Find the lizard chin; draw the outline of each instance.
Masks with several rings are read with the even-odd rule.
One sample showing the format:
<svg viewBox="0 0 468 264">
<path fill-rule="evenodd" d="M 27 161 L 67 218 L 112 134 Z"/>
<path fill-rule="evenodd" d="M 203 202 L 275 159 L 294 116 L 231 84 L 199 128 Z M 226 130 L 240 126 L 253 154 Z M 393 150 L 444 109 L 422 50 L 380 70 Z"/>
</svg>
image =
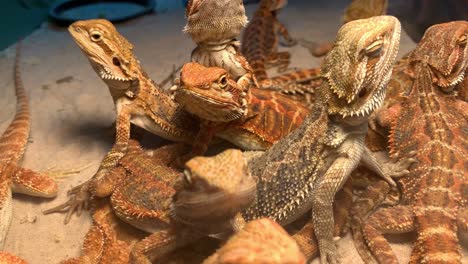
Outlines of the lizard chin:
<svg viewBox="0 0 468 264">
<path fill-rule="evenodd" d="M 210 121 L 219 122 L 227 122 L 241 118 L 247 114 L 247 104 L 242 105 L 238 105 L 232 102 L 225 101 L 221 102 L 186 89 L 178 89 L 175 93 L 175 100 L 185 108 L 188 112 Z"/>
</svg>

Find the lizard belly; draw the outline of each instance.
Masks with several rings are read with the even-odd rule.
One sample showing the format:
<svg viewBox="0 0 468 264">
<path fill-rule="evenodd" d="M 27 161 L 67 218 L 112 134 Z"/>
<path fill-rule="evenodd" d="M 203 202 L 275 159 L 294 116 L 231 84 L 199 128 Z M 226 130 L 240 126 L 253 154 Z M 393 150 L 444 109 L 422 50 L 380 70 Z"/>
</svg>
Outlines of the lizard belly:
<svg viewBox="0 0 468 264">
<path fill-rule="evenodd" d="M 172 135 L 165 130 L 151 118 L 149 116 L 142 114 L 134 114 L 131 119 L 131 123 L 148 131 L 165 139 L 171 140 L 174 141 L 179 141 L 181 140 Z"/>
</svg>

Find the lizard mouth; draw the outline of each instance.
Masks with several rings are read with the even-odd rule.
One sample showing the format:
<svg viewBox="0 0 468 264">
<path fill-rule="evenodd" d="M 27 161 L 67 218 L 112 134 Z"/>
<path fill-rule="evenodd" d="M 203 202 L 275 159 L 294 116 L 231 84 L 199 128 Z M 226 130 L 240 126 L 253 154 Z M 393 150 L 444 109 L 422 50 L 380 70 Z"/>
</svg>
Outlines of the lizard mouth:
<svg viewBox="0 0 468 264">
<path fill-rule="evenodd" d="M 177 90 L 174 95 L 175 100 L 185 108 L 189 112 L 202 118 L 210 121 L 221 122 L 226 122 L 238 119 L 246 115 L 247 113 L 247 104 L 242 105 L 236 104 L 234 101 L 218 100 L 216 98 L 208 97 L 194 91 L 182 88 Z"/>
<path fill-rule="evenodd" d="M 101 64 L 100 63 L 100 67 L 97 68 L 99 68 L 97 71 L 101 79 L 109 81 L 129 82 L 132 81 L 132 79 L 127 77 L 123 77 L 117 76 L 110 70 L 106 67 Z"/>
<path fill-rule="evenodd" d="M 369 92 L 369 89 L 366 87 L 361 90 L 358 95 L 358 100 L 365 103 L 354 108 L 349 109 L 345 109 L 341 114 L 343 118 L 352 117 L 367 117 L 371 115 L 374 111 L 382 105 L 385 98 L 386 92 L 386 86 L 382 85 L 376 90 Z"/>
<path fill-rule="evenodd" d="M 447 74 L 443 74 L 443 73 L 436 69 L 432 69 L 432 71 L 436 77 L 437 79 L 437 85 L 441 87 L 444 91 L 449 90 L 462 81 L 465 77 L 465 75 L 467 67 L 467 63 L 463 61 L 463 58 L 460 58 L 460 61 L 456 65 L 452 71 L 452 73 Z"/>
</svg>

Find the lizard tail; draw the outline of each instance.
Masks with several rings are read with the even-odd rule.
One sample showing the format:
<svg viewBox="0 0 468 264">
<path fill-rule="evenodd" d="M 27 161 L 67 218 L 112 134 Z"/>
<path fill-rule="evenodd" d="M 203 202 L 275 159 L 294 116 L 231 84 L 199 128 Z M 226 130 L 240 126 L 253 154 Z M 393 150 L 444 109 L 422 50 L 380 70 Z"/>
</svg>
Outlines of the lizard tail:
<svg viewBox="0 0 468 264">
<path fill-rule="evenodd" d="M 13 120 L 0 138 L 0 162 L 18 162 L 21 158 L 24 152 L 28 140 L 30 129 L 30 113 L 28 99 L 22 82 L 20 70 L 21 43 L 17 44 L 15 61 L 14 74 L 17 103 L 17 110 Z"/>
</svg>

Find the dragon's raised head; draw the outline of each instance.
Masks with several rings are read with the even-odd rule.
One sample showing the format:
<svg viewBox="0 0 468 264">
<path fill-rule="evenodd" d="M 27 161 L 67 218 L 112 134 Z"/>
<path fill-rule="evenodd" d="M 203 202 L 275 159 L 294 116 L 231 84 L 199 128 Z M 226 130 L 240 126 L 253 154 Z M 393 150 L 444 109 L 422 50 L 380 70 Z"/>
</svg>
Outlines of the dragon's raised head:
<svg viewBox="0 0 468 264">
<path fill-rule="evenodd" d="M 444 91 L 451 91 L 455 85 L 459 83 L 463 80 L 468 64 L 468 21 L 454 21 L 446 23 L 434 25 L 427 29 L 423 37 L 413 52 L 410 54 L 409 59 L 413 62 L 423 62 L 430 66 L 433 83 L 437 84 Z"/>
<path fill-rule="evenodd" d="M 185 166 L 184 177 L 185 187 L 175 195 L 173 202 L 173 213 L 179 218 L 186 221 L 195 220 L 210 220 L 231 218 L 241 210 L 245 208 L 254 200 L 256 192 L 256 185 L 255 181 L 248 171 L 247 163 L 241 151 L 236 149 L 228 149 L 213 157 L 195 157 L 188 161 Z"/>
<path fill-rule="evenodd" d="M 244 116 L 247 112 L 247 102 L 246 98 L 247 94 L 240 89 L 235 81 L 231 79 L 229 75 L 225 69 L 217 67 L 206 67 L 200 64 L 191 62 L 184 65 L 181 71 L 178 88 L 174 92 L 174 98 L 185 110 L 205 120 L 221 122 L 226 122 L 234 120 Z"/>
<path fill-rule="evenodd" d="M 208 42 L 211 43 L 218 43 L 230 40 L 237 37 L 248 22 L 243 3 L 243 0 L 190 0 L 186 8 L 186 13 L 187 23 L 184 28 L 184 32 L 188 33 L 196 43 Z"/>
<path fill-rule="evenodd" d="M 116 29 L 112 23 L 104 19 L 94 19 L 90 20 L 78 21 L 70 25 L 68 29 L 74 40 L 87 57 L 94 69 L 105 82 L 112 82 L 116 85 L 120 83 L 127 84 L 131 82 L 134 78 L 135 74 L 131 68 L 138 64 L 134 63 L 135 59 L 133 53 L 133 47 Z"/>
<path fill-rule="evenodd" d="M 377 108 L 381 105 L 385 97 L 386 87 L 392 73 L 392 68 L 398 51 L 400 36 L 400 22 L 394 16 L 378 16 L 350 22 L 342 26 L 339 31 L 333 48 L 328 54 L 321 69 L 323 75 L 328 81 L 329 88 L 320 90 L 321 96 L 328 106 L 328 114 L 361 119 L 366 118 Z"/>
</svg>

